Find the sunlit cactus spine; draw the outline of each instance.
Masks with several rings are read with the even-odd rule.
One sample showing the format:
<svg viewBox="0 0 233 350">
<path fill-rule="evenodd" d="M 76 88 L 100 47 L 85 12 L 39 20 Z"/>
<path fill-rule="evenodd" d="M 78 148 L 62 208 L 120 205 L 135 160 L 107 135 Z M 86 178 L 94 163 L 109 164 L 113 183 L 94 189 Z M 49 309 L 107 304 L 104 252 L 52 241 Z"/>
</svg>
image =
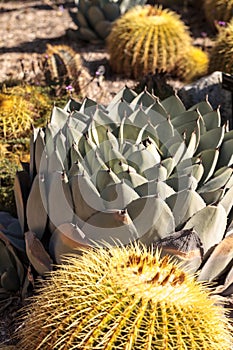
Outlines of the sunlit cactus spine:
<svg viewBox="0 0 233 350">
<path fill-rule="evenodd" d="M 113 71 L 136 78 L 140 78 L 143 74 L 152 73 L 156 70 L 163 71 L 176 74 L 178 64 L 182 57 L 186 56 L 191 46 L 191 38 L 188 29 L 176 13 L 168 9 L 163 9 L 157 6 L 148 6 L 137 6 L 130 10 L 115 22 L 113 26 L 110 34 L 107 39 L 107 46 L 110 57 L 110 64 Z"/>
<path fill-rule="evenodd" d="M 232 53 L 233 41 L 233 18 L 226 27 L 225 27 L 220 28 L 220 30 L 213 47 L 210 53 L 209 72 L 217 71 L 221 71 L 226 73 L 233 74 L 233 57 Z"/>
<path fill-rule="evenodd" d="M 80 258 L 76 256 L 64 258 L 65 264 L 52 273 L 47 280 L 42 282 L 37 292 L 26 305 L 22 311 L 17 336 L 20 340 L 18 346 L 20 350 L 74 349 L 125 350 L 146 349 L 150 350 L 157 349 L 197 350 L 201 349 L 216 350 L 230 350 L 232 342 L 231 326 L 225 315 L 222 306 L 215 304 L 218 300 L 210 297 L 210 291 L 195 281 L 193 277 L 183 272 L 178 265 L 172 263 L 168 257 L 160 258 L 158 251 L 149 252 L 145 247 L 133 245 L 126 248 L 118 248 L 104 247 L 86 252 Z"/>
<path fill-rule="evenodd" d="M 206 18 L 209 23 L 213 29 L 217 26 L 218 26 L 218 22 L 226 22 L 230 21 L 233 16 L 233 0 L 204 0 L 203 4 L 205 15 Z"/>
</svg>

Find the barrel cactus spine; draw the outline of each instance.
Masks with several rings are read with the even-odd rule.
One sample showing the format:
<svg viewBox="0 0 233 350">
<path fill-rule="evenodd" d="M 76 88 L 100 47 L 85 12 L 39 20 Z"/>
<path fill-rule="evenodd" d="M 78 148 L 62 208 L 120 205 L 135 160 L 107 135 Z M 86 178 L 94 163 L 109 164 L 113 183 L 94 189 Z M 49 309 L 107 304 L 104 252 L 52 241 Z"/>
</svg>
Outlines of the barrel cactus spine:
<svg viewBox="0 0 233 350">
<path fill-rule="evenodd" d="M 61 266 L 45 280 L 31 300 L 22 311 L 19 328 L 17 335 L 20 340 L 18 345 L 21 350 L 56 348 L 56 350 L 77 348 L 90 349 L 141 349 L 145 347 L 149 350 L 156 349 L 187 349 L 230 350 L 232 339 L 230 324 L 221 305 L 217 305 L 218 298 L 214 299 L 210 297 L 210 290 L 195 281 L 193 277 L 182 271 L 178 265 L 171 262 L 168 257 L 160 258 L 158 251 L 151 251 L 140 245 L 134 244 L 126 248 L 122 247 L 103 247 L 83 253 L 82 257 L 70 256 L 64 258 L 65 264 Z"/>
</svg>

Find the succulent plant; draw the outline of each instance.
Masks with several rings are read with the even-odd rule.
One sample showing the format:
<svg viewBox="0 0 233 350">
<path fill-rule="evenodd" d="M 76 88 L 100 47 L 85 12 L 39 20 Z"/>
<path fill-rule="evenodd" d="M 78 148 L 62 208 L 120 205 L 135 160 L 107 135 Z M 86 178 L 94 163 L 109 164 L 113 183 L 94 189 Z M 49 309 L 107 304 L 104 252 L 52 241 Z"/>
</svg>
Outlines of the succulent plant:
<svg viewBox="0 0 233 350">
<path fill-rule="evenodd" d="M 210 53 L 209 70 L 209 72 L 217 71 L 218 70 L 227 73 L 233 74 L 232 48 L 233 42 L 233 18 L 226 27 L 222 27 L 219 32 L 213 47 Z"/>
<path fill-rule="evenodd" d="M 208 101 L 204 101 L 187 110 L 177 96 L 171 96 L 162 101 L 145 91 L 138 95 L 127 87 L 116 95 L 106 108 L 87 98 L 81 103 L 71 100 L 64 109 L 55 107 L 52 113 L 51 120 L 44 128 L 35 129 L 31 142 L 30 170 L 25 169 L 17 174 L 15 181 L 15 196 L 18 216 L 22 233 L 17 235 L 11 231 L 6 233 L 7 237 L 16 248 L 23 250 L 38 273 L 51 269 L 52 260 L 60 264 L 62 255 L 66 253 L 77 252 L 78 248 L 89 247 L 102 242 L 112 243 L 118 241 L 125 245 L 138 240 L 149 246 L 153 243 L 162 246 L 163 250 L 177 256 L 192 272 L 201 269 L 200 279 L 218 282 L 221 293 L 230 293 L 232 286 L 232 249 L 233 159 L 232 152 L 233 134 L 226 125 L 221 125 L 219 110 L 213 110 Z M 221 263 L 215 256 L 216 249 L 223 249 Z M 227 243 L 229 252 L 223 251 Z M 212 261 L 210 270 L 207 261 Z"/>
<path fill-rule="evenodd" d="M 27 85 L 19 85 L 12 87 L 4 87 L 0 94 L 0 136 L 8 140 L 14 138 L 14 139 L 28 135 L 31 129 L 33 124 L 37 126 L 41 125 L 46 122 L 46 111 L 48 117 L 48 111 L 50 111 L 51 105 L 49 98 L 46 94 L 42 94 L 41 88 Z M 44 120 L 41 120 L 43 115 Z"/>
<path fill-rule="evenodd" d="M 70 15 L 74 22 L 78 27 L 78 29 L 76 33 L 78 38 L 82 40 L 95 43 L 99 42 L 104 41 L 109 34 L 110 33 L 112 24 L 117 18 L 131 7 L 137 4 L 144 4 L 146 0 L 136 0 L 132 1 L 128 0 L 119 0 L 115 1 L 111 0 L 76 0 L 75 2 L 77 5 L 77 12 L 70 11 Z"/>
<path fill-rule="evenodd" d="M 101 248 L 87 252 L 80 258 L 76 256 L 65 258 L 66 263 L 50 274 L 49 279 L 40 284 L 37 294 L 33 296 L 22 312 L 18 336 L 20 340 L 18 345 L 21 350 L 38 349 L 105 349 L 131 350 L 136 349 L 186 349 L 230 350 L 232 342 L 231 326 L 224 313 L 222 306 L 215 303 L 219 300 L 210 297 L 210 290 L 200 284 L 169 260 L 168 256 L 160 258 L 158 251 L 148 252 L 147 248 L 133 245 L 128 248 Z"/>
<path fill-rule="evenodd" d="M 203 57 L 201 61 L 201 66 L 199 69 L 199 59 L 195 59 L 196 55 L 196 50 L 191 46 L 192 41 L 188 29 L 178 15 L 173 11 L 156 6 L 147 5 L 134 7 L 116 21 L 113 26 L 110 34 L 107 39 L 107 46 L 110 57 L 110 67 L 117 73 L 121 73 L 129 77 L 140 78 L 142 75 L 155 72 L 155 70 L 168 72 L 177 75 L 181 67 L 185 66 L 188 70 L 187 74 L 191 75 L 191 70 L 187 63 L 188 59 L 184 61 L 184 57 L 189 57 L 189 60 L 195 61 L 195 71 L 200 73 L 203 68 Z M 191 56 L 190 52 L 191 48 L 193 55 Z M 186 73 L 180 76 L 184 78 Z"/>
<path fill-rule="evenodd" d="M 204 10 L 206 18 L 209 23 L 212 27 L 212 28 L 216 28 L 216 24 L 220 21 L 221 22 L 228 22 L 233 16 L 233 1 L 231 0 L 226 1 L 224 0 L 204 0 L 203 5 Z"/>
<path fill-rule="evenodd" d="M 47 49 L 44 56 L 45 58 L 42 63 L 46 82 L 46 84 L 54 87 L 58 90 L 57 94 L 60 95 L 62 90 L 66 91 L 68 86 L 72 86 L 72 89 L 78 94 L 82 94 L 82 88 L 86 82 L 84 76 L 84 70 L 82 64 L 81 56 L 73 50 L 70 46 L 64 45 L 52 45 L 48 44 Z"/>
</svg>

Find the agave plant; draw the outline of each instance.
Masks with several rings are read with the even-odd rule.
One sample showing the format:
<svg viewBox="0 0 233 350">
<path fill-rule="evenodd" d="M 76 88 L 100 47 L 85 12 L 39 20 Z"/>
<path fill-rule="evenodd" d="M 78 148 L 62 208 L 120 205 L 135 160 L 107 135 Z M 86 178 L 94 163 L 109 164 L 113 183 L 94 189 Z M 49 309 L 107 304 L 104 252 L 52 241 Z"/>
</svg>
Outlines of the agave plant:
<svg viewBox="0 0 233 350">
<path fill-rule="evenodd" d="M 117 1 L 109 0 L 76 0 L 75 2 L 77 6 L 77 12 L 70 11 L 70 15 L 74 22 L 78 27 L 77 33 L 77 37 L 82 40 L 94 43 L 104 41 L 109 34 L 111 30 L 112 23 L 122 14 L 126 12 L 129 8 L 138 4 L 144 4 L 146 0 L 115 0 Z"/>
<path fill-rule="evenodd" d="M 96 244 L 115 244 L 120 243 L 126 245 L 134 241 L 140 241 L 148 246 L 154 244 L 161 247 L 167 253 L 175 255 L 194 272 L 201 268 L 200 280 L 214 280 L 221 277 L 221 293 L 228 293 L 232 287 L 232 252 L 233 156 L 232 152 L 233 132 L 228 130 L 227 125 L 221 125 L 219 110 L 213 110 L 208 101 L 204 101 L 187 110 L 176 94 L 161 101 L 146 91 L 138 94 L 128 88 L 123 88 L 113 99 L 106 108 L 87 98 L 81 103 L 71 100 L 64 109 L 54 107 L 50 123 L 44 128 L 35 129 L 31 142 L 30 170 L 26 169 L 18 173 L 15 180 L 15 196 L 21 232 L 16 233 L 10 229 L 6 234 L 13 245 L 22 251 L 26 251 L 28 258 L 37 271 L 42 274 L 51 267 L 52 261 L 60 263 L 64 253 L 77 252 L 80 247 L 90 248 Z"/>
</svg>

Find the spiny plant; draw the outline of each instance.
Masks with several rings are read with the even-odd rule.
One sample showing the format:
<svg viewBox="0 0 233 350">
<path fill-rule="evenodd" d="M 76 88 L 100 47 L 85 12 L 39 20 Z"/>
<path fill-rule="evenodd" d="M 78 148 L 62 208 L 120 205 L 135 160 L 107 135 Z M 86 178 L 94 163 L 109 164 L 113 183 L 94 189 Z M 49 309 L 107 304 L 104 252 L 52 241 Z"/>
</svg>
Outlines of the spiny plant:
<svg viewBox="0 0 233 350">
<path fill-rule="evenodd" d="M 179 63 L 183 57 L 187 56 L 191 46 L 192 40 L 188 30 L 184 23 L 176 13 L 168 9 L 163 9 L 158 6 L 137 6 L 130 10 L 116 21 L 113 26 L 110 34 L 107 39 L 107 46 L 110 57 L 110 65 L 115 73 L 122 73 L 127 76 L 131 76 L 135 78 L 139 78 L 144 74 L 153 73 L 156 69 L 160 71 L 164 71 L 169 73 L 176 74 L 179 67 Z M 196 70 L 198 70 L 198 61 L 196 61 Z"/>
<path fill-rule="evenodd" d="M 210 290 L 200 284 L 183 271 L 166 256 L 160 259 L 158 251 L 148 252 L 147 248 L 132 244 L 129 248 L 101 248 L 84 253 L 82 257 L 75 256 L 64 258 L 65 264 L 52 273 L 47 280 L 43 281 L 34 296 L 22 311 L 19 330 L 17 335 L 20 339 L 18 345 L 20 350 L 41 349 L 112 349 L 122 350 L 145 349 L 158 349 L 197 350 L 201 349 L 216 350 L 230 350 L 232 342 L 231 327 L 221 305 L 217 305 L 218 299 L 210 298 Z"/>
<path fill-rule="evenodd" d="M 209 23 L 212 27 L 212 28 L 216 28 L 216 24 L 220 21 L 222 22 L 226 22 L 230 21 L 233 16 L 233 0 L 226 0 L 228 1 L 222 0 L 204 0 L 203 5 L 206 18 Z"/>
<path fill-rule="evenodd" d="M 77 53 L 70 47 L 66 45 L 52 45 L 48 44 L 47 49 L 44 55 L 45 58 L 42 63 L 46 83 L 51 86 L 58 90 L 57 93 L 59 95 L 66 90 L 67 86 L 72 85 L 73 90 L 77 93 L 82 93 L 82 88 L 84 84 L 84 79 L 82 61 L 80 55 Z"/>
<path fill-rule="evenodd" d="M 232 57 L 233 37 L 233 18 L 226 27 L 221 27 L 213 47 L 210 53 L 209 72 L 212 72 L 218 70 L 226 73 L 233 74 L 233 62 Z"/>
<path fill-rule="evenodd" d="M 194 272 L 200 269 L 199 280 L 216 281 L 220 291 L 226 295 L 232 292 L 232 247 L 233 161 L 232 152 L 233 132 L 228 130 L 227 125 L 221 125 L 219 110 L 213 110 L 208 101 L 204 101 L 187 110 L 177 96 L 171 96 L 162 101 L 146 91 L 138 94 L 126 87 L 116 95 L 108 106 L 104 107 L 87 98 L 81 103 L 71 100 L 64 109 L 55 107 L 52 113 L 51 120 L 44 128 L 35 129 L 31 142 L 30 168 L 18 173 L 15 179 L 15 196 L 21 232 L 9 231 L 5 233 L 13 245 L 24 252 L 36 271 L 40 274 L 51 268 L 51 261 L 60 262 L 62 254 L 76 251 L 81 247 L 90 247 L 96 242 L 106 241 L 111 244 L 116 239 L 125 245 L 137 240 L 149 246 L 153 243 L 162 246 L 163 250 L 175 255 Z M 219 250 L 223 259 L 218 260 Z"/>
<path fill-rule="evenodd" d="M 18 138 L 27 135 L 31 128 L 33 124 L 36 126 L 42 125 L 46 120 L 46 114 L 48 115 L 51 108 L 51 104 L 48 95 L 44 94 L 39 87 L 37 87 L 26 85 L 19 85 L 12 87 L 3 87 L 3 88 L 0 94 L 0 136 L 8 139 L 11 138 Z"/>
<path fill-rule="evenodd" d="M 76 32 L 77 37 L 85 41 L 96 43 L 104 41 L 109 34 L 111 30 L 112 24 L 119 16 L 126 12 L 129 8 L 138 4 L 144 4 L 146 0 L 119 0 L 115 1 L 109 0 L 79 0 L 74 2 L 77 4 L 77 12 L 70 11 L 70 15 L 74 22 L 78 26 L 78 30 Z"/>
</svg>

